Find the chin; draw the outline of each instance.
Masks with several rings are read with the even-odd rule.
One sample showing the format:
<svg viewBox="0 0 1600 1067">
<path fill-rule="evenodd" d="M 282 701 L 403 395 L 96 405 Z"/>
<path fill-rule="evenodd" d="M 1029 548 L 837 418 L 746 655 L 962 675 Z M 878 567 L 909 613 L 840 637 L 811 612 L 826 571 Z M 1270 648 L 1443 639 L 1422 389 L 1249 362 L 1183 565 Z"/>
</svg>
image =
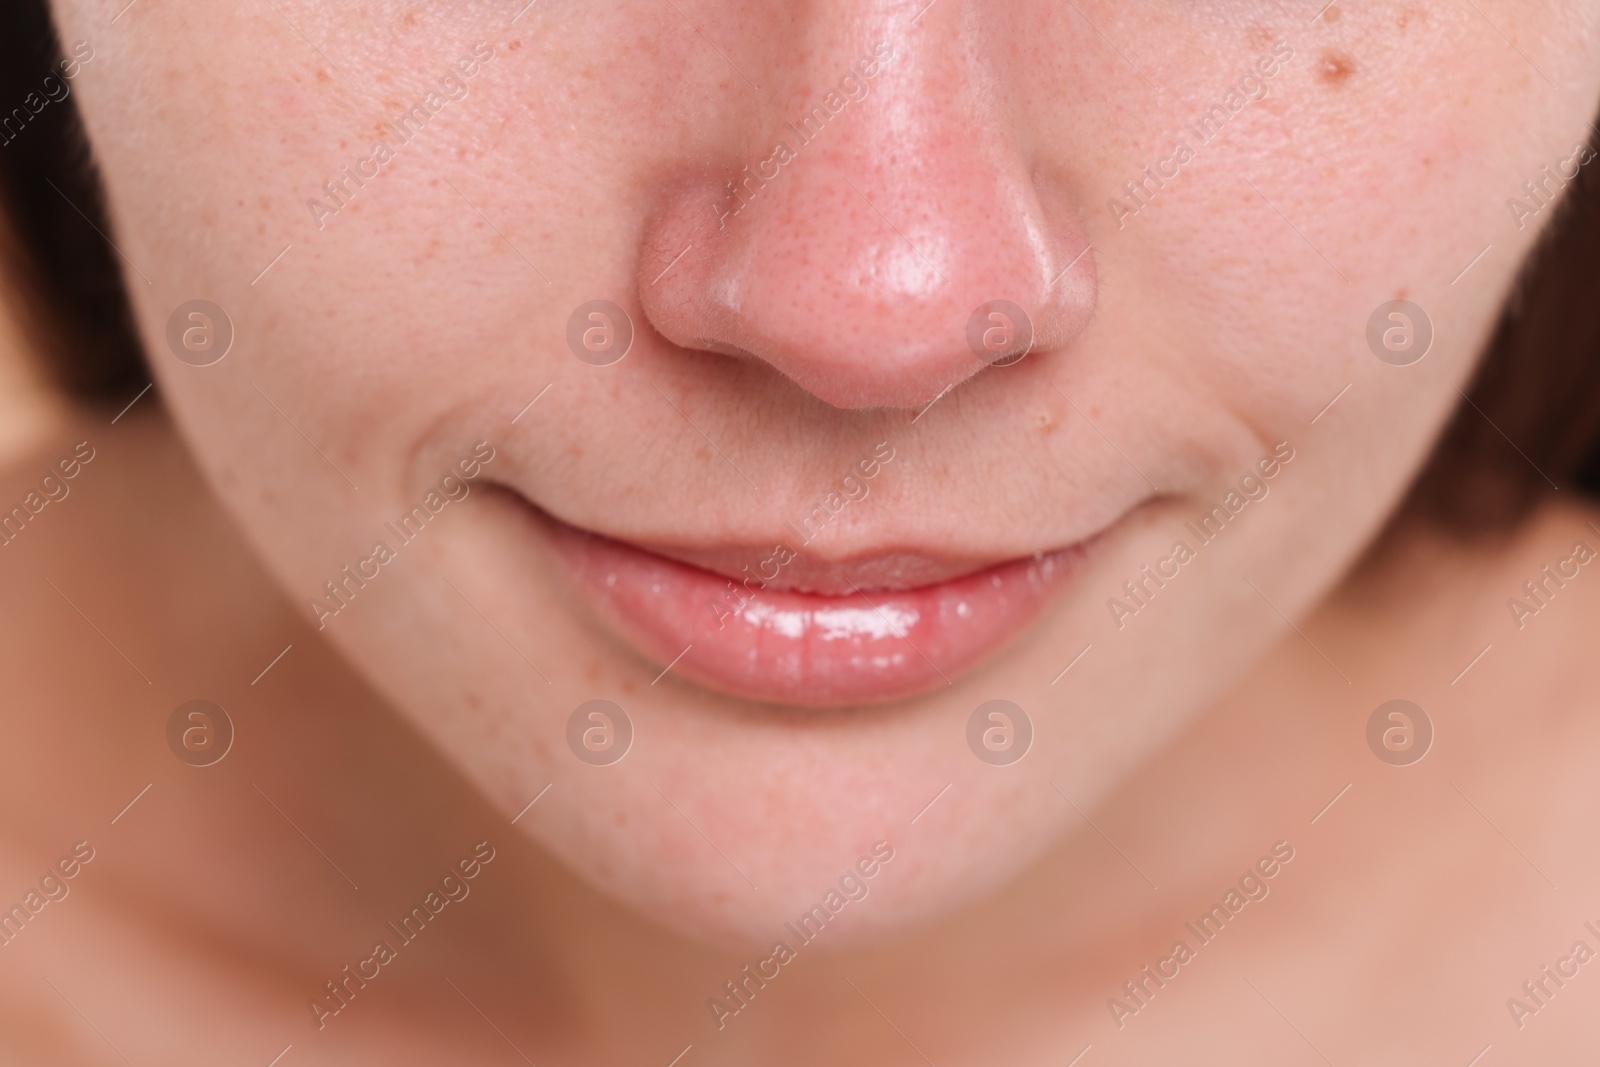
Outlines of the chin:
<svg viewBox="0 0 1600 1067">
<path fill-rule="evenodd" d="M 925 700 L 895 708 L 855 713 L 850 727 L 809 725 L 754 707 L 712 735 L 700 724 L 664 725 L 616 766 L 565 777 L 517 826 L 596 889 L 673 934 L 741 951 L 768 950 L 778 940 L 815 955 L 851 951 L 916 931 L 1014 879 L 1056 839 L 1063 808 L 1048 782 L 1043 761 L 1028 771 L 979 765 L 965 748 L 953 708 Z M 679 709 L 662 708 L 650 714 L 683 714 Z"/>
</svg>

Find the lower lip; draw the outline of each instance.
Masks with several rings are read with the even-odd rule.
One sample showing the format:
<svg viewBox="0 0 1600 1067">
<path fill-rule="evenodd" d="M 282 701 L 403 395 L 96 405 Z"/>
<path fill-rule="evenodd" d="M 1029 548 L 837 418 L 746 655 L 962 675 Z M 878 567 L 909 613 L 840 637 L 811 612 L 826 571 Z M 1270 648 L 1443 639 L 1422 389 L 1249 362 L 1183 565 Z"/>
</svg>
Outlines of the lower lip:
<svg viewBox="0 0 1600 1067">
<path fill-rule="evenodd" d="M 800 706 L 844 706 L 893 700 L 950 684 L 1027 626 L 1065 583 L 1082 570 L 1082 545 L 1004 563 L 952 580 L 905 590 L 882 590 L 832 596 L 760 587 L 760 577 L 733 584 L 726 577 L 551 521 L 544 524 L 582 592 L 611 626 L 671 672 L 706 687 L 744 698 Z M 772 552 L 752 561 L 749 573 L 773 575 Z"/>
</svg>

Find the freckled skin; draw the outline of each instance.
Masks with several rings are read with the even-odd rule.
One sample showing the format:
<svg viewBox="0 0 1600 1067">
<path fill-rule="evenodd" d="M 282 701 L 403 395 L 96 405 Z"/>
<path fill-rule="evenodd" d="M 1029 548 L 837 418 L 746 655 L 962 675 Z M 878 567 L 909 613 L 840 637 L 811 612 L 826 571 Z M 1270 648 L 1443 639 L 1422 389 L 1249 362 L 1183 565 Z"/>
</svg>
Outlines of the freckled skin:
<svg viewBox="0 0 1600 1067">
<path fill-rule="evenodd" d="M 1273 576 L 1285 605 L 1310 601 L 1400 491 L 1406 466 L 1377 457 L 1419 454 L 1454 397 L 1516 256 L 1449 288 L 1463 249 L 1386 239 L 1387 214 L 1424 152 L 1452 160 L 1451 182 L 1405 208 L 1418 227 L 1443 235 L 1476 218 L 1484 181 L 1460 165 L 1490 143 L 1533 164 L 1584 130 L 1593 88 L 1576 80 L 1546 124 L 1525 122 L 1532 91 L 1471 14 L 1440 5 L 1433 42 L 1400 54 L 1375 23 L 1258 26 L 1297 49 L 1267 90 L 1286 112 L 1246 111 L 1124 231 L 1114 226 L 1104 203 L 1259 59 L 1255 45 L 1198 17 L 1161 32 L 1130 15 L 1126 61 L 1075 14 L 1028 38 L 931 9 L 916 48 L 895 9 L 874 4 L 853 20 L 809 25 L 802 50 L 761 17 L 717 43 L 769 87 L 761 97 L 676 13 L 530 11 L 516 53 L 493 13 L 396 28 L 364 62 L 383 100 L 414 102 L 479 38 L 498 50 L 469 89 L 322 231 L 303 207 L 348 153 L 330 150 L 350 127 L 371 128 L 374 108 L 340 79 L 313 90 L 324 64 L 273 12 L 194 16 L 193 32 L 227 42 L 256 25 L 264 90 L 242 91 L 248 68 L 194 68 L 169 10 L 128 26 L 137 60 L 87 69 L 81 93 L 125 250 L 135 262 L 162 263 L 159 285 L 133 294 L 152 340 L 171 306 L 201 290 L 222 299 L 241 328 L 238 355 L 209 378 L 156 373 L 205 464 L 255 477 L 309 503 L 300 513 L 244 517 L 301 597 L 382 514 L 401 510 L 421 463 L 441 464 L 482 434 L 499 438 L 525 492 L 562 518 L 621 536 L 760 540 L 805 498 L 804 485 L 890 432 L 916 443 L 920 466 L 953 470 L 940 487 L 909 478 L 876 494 L 881 507 L 843 545 L 928 543 L 1004 555 L 1037 552 L 1111 524 L 1155 484 L 1199 502 L 1274 439 L 1304 437 L 1304 419 L 1352 379 L 1367 399 L 1360 419 L 1395 428 L 1363 454 L 1354 427 L 1306 460 L 1310 470 L 1248 537 L 1295 537 L 1298 499 L 1345 499 L 1342 549 Z M 883 39 L 899 50 L 789 168 L 722 235 L 703 176 L 741 167 Z M 492 563 L 503 535 L 489 520 L 444 534 L 484 560 L 456 584 L 532 646 L 586 648 L 538 604 L 553 594 L 547 564 L 520 555 Z M 980 373 L 912 428 L 873 412 L 882 405 L 919 405 L 975 367 L 960 337 L 969 308 L 997 293 L 1022 293 L 1052 336 L 1018 366 Z M 1416 388 L 1379 382 L 1362 340 L 1366 313 L 1398 285 L 1416 291 L 1452 330 Z M 637 349 L 604 380 L 564 352 L 568 310 L 600 293 L 623 302 L 639 319 Z M 335 637 L 388 684 L 447 702 L 452 671 L 501 672 L 491 647 L 401 682 L 427 655 L 401 656 L 353 616 Z M 204 202 L 247 188 L 271 199 L 274 241 L 228 225 L 208 234 L 168 224 L 157 189 L 182 187 Z M 721 755 L 805 798 L 866 774 L 865 752 L 836 754 L 830 786 L 794 778 L 778 742 L 755 729 L 722 740 Z M 269 469 L 234 444 L 240 423 L 294 435 L 249 384 L 259 384 L 356 484 L 377 485 L 355 502 L 317 454 L 283 457 Z M 1365 97 L 1343 82 L 1366 141 L 1351 142 L 1348 110 L 1325 111 L 1318 33 L 1369 40 Z M 164 122 L 131 139 L 115 86 L 141 69 L 162 71 L 173 87 Z M 1050 397 L 1062 426 L 1046 452 L 1007 437 L 1014 391 Z M 1180 706 L 1159 693 L 1215 689 L 1233 655 L 1207 675 L 1129 696 L 1142 730 L 1158 735 Z M 713 919 L 688 903 L 711 870 L 654 866 L 629 894 L 665 877 L 696 922 L 760 929 L 764 910 Z M 877 809 L 817 840 L 817 863 L 922 791 L 914 760 Z M 1030 661 L 1100 620 L 1103 596 L 1083 595 L 1028 642 Z M 1054 816 L 964 848 L 1020 858 L 1053 834 Z M 1425 75 L 1442 105 L 1426 125 L 1380 123 Z M 1332 200 L 1324 168 L 1289 147 L 1308 137 L 1338 148 L 1348 199 Z M 320 13 L 309 33 L 359 55 L 361 19 Z M 221 152 L 195 135 L 225 122 L 255 130 L 251 154 Z M 580 43 L 602 41 L 612 54 L 644 63 L 573 83 L 565 75 L 594 69 Z M 656 285 L 639 249 L 705 243 Z M 1166 533 L 1121 539 L 1100 591 Z M 755 499 L 700 432 L 774 488 Z M 490 756 L 461 731 L 445 744 L 469 767 Z M 976 891 L 983 879 L 953 878 L 918 907 Z M 981 450 L 957 445 L 971 419 L 996 421 Z M 509 435 L 508 418 L 549 382 L 553 392 Z M 736 361 L 694 350 L 705 338 L 756 353 Z M 763 833 L 727 809 L 725 834 L 740 841 Z M 663 691 L 660 700 L 718 707 L 719 698 Z M 692 426 L 661 399 L 690 393 Z M 905 720 L 912 752 L 938 736 Z M 254 287 L 252 275 L 289 244 L 296 247 Z M 298 118 L 265 106 L 292 93 Z M 1272 203 L 1238 195 L 1242 174 Z M 460 170 L 443 164 L 454 147 L 469 150 Z M 88 12 L 62 6 L 71 33 Z M 1525 247 L 1533 233 L 1485 237 Z M 1096 250 L 1050 285 L 1087 243 Z M 1321 353 L 1285 367 L 1282 351 Z M 392 589 L 428 580 L 420 565 Z M 499 714 L 521 715 L 508 689 Z M 1581 17 L 1565 3 L 1547 17 Z"/>
<path fill-rule="evenodd" d="M 1521 260 L 1555 212 L 1509 227 L 1503 198 L 1587 135 L 1600 97 L 1600 6 L 1579 0 L 1363 5 L 1315 13 L 1294 6 L 945 1 L 922 4 L 543 3 L 392 5 L 143 3 L 76 85 L 121 254 L 151 278 L 129 288 L 163 411 L 120 423 L 117 478 L 40 558 L 156 679 L 113 686 L 90 633 L 59 599 L 0 646 L 59 665 L 19 706 L 81 708 L 85 719 L 20 716 L 42 741 L 1 752 L 8 813 L 42 811 L 16 851 L 106 820 L 140 783 L 158 780 L 104 899 L 56 928 L 69 969 L 36 956 L 37 974 L 88 974 L 153 1063 L 196 1003 L 220 1004 L 252 1056 L 291 1041 L 305 1062 L 434 1062 L 510 1055 L 441 981 L 447 975 L 540 1062 L 664 1063 L 692 1040 L 691 1063 L 912 1062 L 851 982 L 940 1064 L 1063 1062 L 1086 1044 L 1111 1063 L 1279 1061 L 1287 1044 L 1235 976 L 1248 975 L 1339 1062 L 1467 1062 L 1462 1004 L 1498 1004 L 1533 941 L 1567 921 L 1449 788 L 1458 780 L 1520 841 L 1600 884 L 1570 847 L 1597 800 L 1577 758 L 1597 749 L 1582 724 L 1502 723 L 1530 684 L 1567 710 L 1595 694 L 1583 648 L 1596 604 L 1580 595 L 1547 644 L 1503 645 L 1451 687 L 1529 564 L 1583 533 L 1589 513 L 1553 512 L 1500 555 L 1460 555 L 1419 535 L 1417 560 L 1351 577 L 1454 408 Z M 1082 580 L 984 662 L 893 704 L 802 712 L 695 686 L 591 614 L 512 496 L 610 537 L 707 549 L 767 543 L 882 440 L 898 457 L 814 551 L 821 564 L 907 551 L 970 560 L 1021 558 L 1099 536 Z M 505 855 L 431 958 L 419 948 L 315 1042 L 303 1003 L 431 861 L 487 833 Z M 1285 835 L 1303 852 L 1267 900 L 1123 1031 L 1108 1020 L 1104 1000 L 1256 855 Z M 707 1021 L 704 1002 L 881 838 L 898 851 L 863 901 L 725 1033 Z M 480 439 L 498 449 L 481 482 L 320 632 L 307 601 Z M 1106 606 L 1281 441 L 1297 454 L 1249 509 L 1123 627 Z M 240 704 L 239 761 L 185 778 L 148 725 L 191 689 Z M 307 202 L 483 42 L 493 55 L 333 217 L 318 221 Z M 1439 708 L 1439 751 L 1405 772 L 1371 762 L 1359 730 L 1370 708 L 1400 692 Z M 894 52 L 724 227 L 725 184 L 759 161 L 884 40 Z M 1292 54 L 1135 216 L 1109 208 L 1283 41 Z M 636 746 L 613 767 L 578 763 L 566 744 L 567 716 L 597 696 L 627 703 Z M 976 760 L 962 730 L 974 707 L 999 697 L 1027 709 L 1037 730 L 1028 757 L 1006 768 Z M 165 330 L 174 307 L 200 296 L 226 307 L 235 348 L 209 369 L 170 359 Z M 1437 330 L 1428 358 L 1402 369 L 1373 358 L 1368 316 L 1397 293 L 1426 307 Z M 1027 307 L 1040 343 L 1014 367 L 986 367 L 968 347 L 968 317 L 995 298 Z M 627 357 L 597 368 L 568 349 L 568 317 L 592 299 L 618 303 L 636 327 Z M 63 39 L 110 39 L 114 3 L 58 0 Z M 330 854 L 373 874 L 351 891 L 250 788 L 253 781 Z M 1555 1063 L 1581 1036 L 1551 1011 L 1527 1046 Z M 1404 998 L 1347 977 L 1399 973 Z M 1352 792 L 1314 827 L 1309 817 L 1348 781 Z M 51 994 L 7 976 L 29 1010 Z M 292 642 L 290 656 L 252 690 L 262 663 Z"/>
</svg>

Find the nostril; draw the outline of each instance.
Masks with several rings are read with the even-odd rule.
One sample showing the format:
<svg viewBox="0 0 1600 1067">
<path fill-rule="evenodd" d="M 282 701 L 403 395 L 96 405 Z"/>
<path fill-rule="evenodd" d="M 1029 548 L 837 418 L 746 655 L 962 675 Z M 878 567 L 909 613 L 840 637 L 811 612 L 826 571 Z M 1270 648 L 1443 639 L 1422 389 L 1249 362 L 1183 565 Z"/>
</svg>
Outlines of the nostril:
<svg viewBox="0 0 1600 1067">
<path fill-rule="evenodd" d="M 715 338 L 703 337 L 695 340 L 693 347 L 720 354 L 753 361 L 760 362 L 761 358 L 755 353 L 741 346 Z"/>
</svg>

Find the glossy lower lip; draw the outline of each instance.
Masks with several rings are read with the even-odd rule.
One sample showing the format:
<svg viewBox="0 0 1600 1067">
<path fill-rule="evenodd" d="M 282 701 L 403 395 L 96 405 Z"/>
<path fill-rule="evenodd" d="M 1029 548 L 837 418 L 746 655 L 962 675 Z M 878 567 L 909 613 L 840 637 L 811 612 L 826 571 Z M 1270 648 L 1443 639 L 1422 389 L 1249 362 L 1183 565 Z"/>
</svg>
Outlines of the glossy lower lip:
<svg viewBox="0 0 1600 1067">
<path fill-rule="evenodd" d="M 800 706 L 844 706 L 893 700 L 950 684 L 1030 623 L 1060 588 L 1083 569 L 1084 549 L 1081 544 L 991 566 L 952 579 L 905 589 L 882 589 L 835 596 L 775 588 L 782 580 L 731 583 L 726 576 L 559 523 L 541 514 L 541 523 L 569 567 L 571 579 L 604 620 L 665 669 L 708 688 L 754 700 Z M 772 575 L 774 552 L 753 553 L 752 570 Z"/>
</svg>

